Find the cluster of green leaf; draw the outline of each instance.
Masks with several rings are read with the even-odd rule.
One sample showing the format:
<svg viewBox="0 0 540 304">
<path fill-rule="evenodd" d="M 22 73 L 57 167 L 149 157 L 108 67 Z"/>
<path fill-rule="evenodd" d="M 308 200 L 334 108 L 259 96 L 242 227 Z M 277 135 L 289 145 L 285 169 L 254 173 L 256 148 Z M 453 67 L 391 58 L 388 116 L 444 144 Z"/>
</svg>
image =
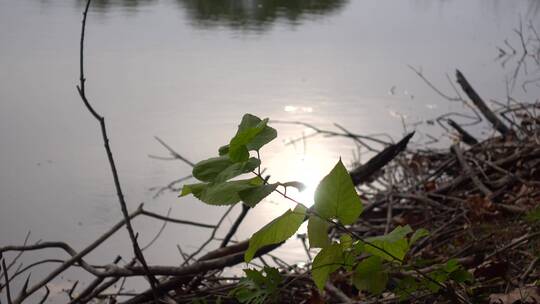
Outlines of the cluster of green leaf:
<svg viewBox="0 0 540 304">
<path fill-rule="evenodd" d="M 413 232 L 410 226 L 399 226 L 386 235 L 362 239 L 356 236 L 345 227 L 357 221 L 363 210 L 362 202 L 343 163 L 339 160 L 332 170 L 322 179 L 315 191 L 313 208 L 308 209 L 300 204 L 273 220 L 251 236 L 244 258 L 249 263 L 255 256 L 258 250 L 268 245 L 277 244 L 285 241 L 294 235 L 304 221 L 308 218 L 308 236 L 310 248 L 321 248 L 312 264 L 312 278 L 318 288 L 322 290 L 331 274 L 339 269 L 353 272 L 352 281 L 356 288 L 374 294 L 381 294 L 387 287 L 390 271 L 401 266 L 411 246 L 418 240 L 430 234 L 423 228 Z M 232 179 L 260 168 L 259 150 L 277 136 L 277 131 L 267 125 L 268 119 L 262 120 L 250 114 L 246 114 L 229 144 L 219 149 L 219 156 L 199 162 L 194 167 L 192 175 L 202 183 L 184 185 L 181 196 L 191 194 L 207 204 L 216 205 L 227 205 L 242 202 L 252 208 L 279 186 L 302 188 L 300 182 L 276 183 L 267 183 L 257 172 L 253 178 L 236 180 Z M 276 270 L 265 268 L 266 276 L 254 270 L 246 270 L 246 279 L 235 295 L 244 302 L 255 303 L 268 296 L 268 289 L 277 288 L 280 282 L 275 275 Z M 409 294 L 423 286 L 436 293 L 441 283 L 449 279 L 460 281 L 468 280 L 470 275 L 457 264 L 449 262 L 442 268 L 426 276 L 426 283 L 419 282 L 418 278 L 403 279 L 398 282 L 399 289 Z M 331 240 L 327 234 L 331 226 L 344 232 L 340 240 Z M 250 151 L 257 151 L 257 157 L 251 157 Z"/>
<path fill-rule="evenodd" d="M 401 299 L 408 299 L 414 292 L 424 291 L 428 293 L 435 293 L 440 291 L 441 287 L 439 284 L 445 283 L 449 281 L 460 283 L 473 282 L 474 279 L 471 273 L 462 267 L 457 260 L 451 259 L 427 275 L 430 279 L 421 278 L 409 275 L 404 276 L 397 281 L 395 292 Z"/>
<path fill-rule="evenodd" d="M 279 272 L 276 268 L 269 267 L 265 267 L 260 271 L 249 269 L 244 269 L 245 277 L 241 279 L 238 285 L 231 293 L 240 303 L 260 304 L 273 302 L 278 294 L 280 284 L 282 283 L 283 279 Z"/>
<path fill-rule="evenodd" d="M 260 159 L 250 156 L 250 151 L 258 151 L 265 145 L 277 137 L 276 130 L 268 126 L 268 119 L 262 120 L 255 116 L 246 113 L 239 126 L 237 133 L 230 141 L 228 145 L 223 146 L 218 150 L 219 156 L 203 160 L 195 165 L 192 172 L 194 177 L 202 183 L 184 185 L 180 196 L 191 194 L 205 203 L 213 205 L 228 205 L 235 204 L 241 201 L 247 205 L 253 207 L 276 188 L 277 184 L 267 185 L 260 176 L 246 179 L 231 180 L 241 175 L 251 172 L 260 167 Z"/>
<path fill-rule="evenodd" d="M 312 269 L 312 275 L 315 283 L 322 290 L 330 274 L 341 267 L 348 271 L 353 271 L 352 282 L 356 288 L 377 295 L 382 293 L 386 288 L 389 278 L 389 272 L 394 268 L 399 268 L 403 262 L 406 254 L 413 243 L 417 240 L 427 235 L 427 231 L 422 229 L 418 230 L 409 238 L 407 236 L 413 231 L 408 225 L 403 227 L 398 226 L 389 234 L 370 238 L 353 240 L 349 235 L 343 235 L 338 243 L 333 243 L 324 247 L 314 259 Z"/>
</svg>

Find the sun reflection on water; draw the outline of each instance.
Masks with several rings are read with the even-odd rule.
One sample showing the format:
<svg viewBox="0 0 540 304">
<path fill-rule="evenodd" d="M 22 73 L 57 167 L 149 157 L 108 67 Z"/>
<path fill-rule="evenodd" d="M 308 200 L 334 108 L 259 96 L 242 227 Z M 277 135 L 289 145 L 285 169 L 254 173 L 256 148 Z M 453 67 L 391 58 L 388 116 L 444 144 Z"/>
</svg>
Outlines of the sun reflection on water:
<svg viewBox="0 0 540 304">
<path fill-rule="evenodd" d="M 308 152 L 288 151 L 281 153 L 274 160 L 272 166 L 272 173 L 275 178 L 281 182 L 294 181 L 298 181 L 305 185 L 305 189 L 301 192 L 289 186 L 287 190 L 287 195 L 308 207 L 312 206 L 314 202 L 314 193 L 320 181 L 330 169 L 333 160 L 328 150 L 324 146 L 312 143 Z"/>
</svg>

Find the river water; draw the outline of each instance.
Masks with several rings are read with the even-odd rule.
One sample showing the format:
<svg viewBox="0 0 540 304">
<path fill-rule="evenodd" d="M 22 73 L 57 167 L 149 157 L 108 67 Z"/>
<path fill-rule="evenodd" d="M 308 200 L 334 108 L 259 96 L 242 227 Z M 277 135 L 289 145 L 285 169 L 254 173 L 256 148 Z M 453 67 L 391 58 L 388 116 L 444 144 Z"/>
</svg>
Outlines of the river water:
<svg viewBox="0 0 540 304">
<path fill-rule="evenodd" d="M 426 122 L 448 111 L 466 111 L 459 105 L 449 103 L 426 86 L 407 65 L 421 68 L 426 76 L 448 93 L 452 91 L 445 74 L 453 75 L 455 68 L 461 69 L 485 99 L 505 99 L 505 83 L 515 59 L 502 66 L 497 47 L 509 50 L 503 40 L 519 50 L 519 41 L 513 31 L 519 24 L 539 26 L 540 1 L 511 1 L 489 0 L 392 1 L 380 0 L 211 1 L 195 0 L 102 0 L 93 2 L 88 19 L 86 63 L 87 93 L 95 108 L 106 117 L 112 146 L 129 208 L 133 209 L 143 201 L 147 209 L 165 214 L 170 207 L 173 217 L 215 224 L 225 209 L 207 206 L 190 198 L 179 198 L 169 191 L 155 199 L 151 186 L 161 186 L 190 173 L 190 167 L 182 162 L 155 160 L 148 155 L 168 156 L 167 152 L 153 137 L 158 136 L 192 162 L 216 155 L 218 147 L 229 141 L 244 112 L 276 120 L 303 121 L 331 130 L 335 122 L 359 134 L 387 133 L 396 138 L 416 127 L 415 145 L 430 141 L 426 134 L 445 139 L 442 130 Z M 29 230 L 31 243 L 40 239 L 65 241 L 80 250 L 121 218 L 98 126 L 79 100 L 75 88 L 78 77 L 78 47 L 83 1 L 51 0 L 0 0 L 0 245 L 20 244 Z M 277 181 L 300 180 L 308 184 L 308 191 L 299 197 L 308 205 L 316 183 L 341 156 L 349 166 L 354 159 L 355 145 L 349 140 L 316 137 L 295 145 L 286 142 L 310 133 L 302 126 L 274 124 L 280 135 L 262 154 L 263 164 Z M 210 231 L 170 224 L 147 254 L 150 264 L 174 264 L 181 260 L 176 245 L 188 252 L 195 250 Z M 253 232 L 292 205 L 276 196 L 252 210 L 239 230 L 238 241 L 250 236 Z M 128 258 L 131 250 L 124 230 L 88 258 L 92 263 L 108 263 L 118 254 Z M 160 221 L 135 220 L 142 244 L 150 240 L 161 227 Z M 304 261 L 305 255 L 298 241 L 291 241 L 278 253 L 288 261 Z M 23 261 L 59 255 L 56 250 L 25 254 Z M 220 231 L 222 236 L 239 211 L 235 209 Z M 515 94 L 529 98 L 532 94 L 516 90 Z"/>
</svg>

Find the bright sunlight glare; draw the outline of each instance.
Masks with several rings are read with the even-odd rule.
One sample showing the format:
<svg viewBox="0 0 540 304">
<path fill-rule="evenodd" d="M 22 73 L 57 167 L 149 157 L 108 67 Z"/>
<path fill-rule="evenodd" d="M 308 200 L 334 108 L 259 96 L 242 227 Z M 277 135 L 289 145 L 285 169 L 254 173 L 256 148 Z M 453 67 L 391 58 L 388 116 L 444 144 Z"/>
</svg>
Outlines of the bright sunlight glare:
<svg viewBox="0 0 540 304">
<path fill-rule="evenodd" d="M 298 181 L 304 184 L 306 188 L 301 192 L 291 187 L 287 189 L 287 195 L 293 198 L 308 207 L 312 206 L 314 202 L 313 200 L 315 191 L 320 181 L 331 169 L 334 161 L 329 152 L 323 145 L 313 143 L 309 145 L 309 151 L 294 151 L 294 149 L 288 149 L 282 153 L 274 160 L 273 175 L 278 180 L 283 182 L 288 181 Z"/>
</svg>

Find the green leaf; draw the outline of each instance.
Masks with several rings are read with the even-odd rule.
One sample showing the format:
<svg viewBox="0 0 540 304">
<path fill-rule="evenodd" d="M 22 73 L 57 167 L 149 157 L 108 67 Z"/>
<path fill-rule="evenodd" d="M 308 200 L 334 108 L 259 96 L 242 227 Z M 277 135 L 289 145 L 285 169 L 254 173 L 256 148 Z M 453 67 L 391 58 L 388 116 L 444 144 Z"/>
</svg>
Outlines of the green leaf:
<svg viewBox="0 0 540 304">
<path fill-rule="evenodd" d="M 430 234 L 428 230 L 423 228 L 419 228 L 421 229 L 416 230 L 411 237 L 409 242 L 409 246 L 412 246 L 417 241 L 422 238 L 428 236 Z"/>
<path fill-rule="evenodd" d="M 180 197 L 186 196 L 187 195 L 192 194 L 197 197 L 201 195 L 202 191 L 208 187 L 208 184 L 204 183 L 198 183 L 196 184 L 189 184 L 183 185 L 183 187 L 180 194 Z"/>
<path fill-rule="evenodd" d="M 247 113 L 243 115 L 240 125 L 238 127 L 238 132 L 237 134 L 253 128 L 256 128 L 262 120 L 258 117 L 254 115 Z"/>
<path fill-rule="evenodd" d="M 352 251 L 348 251 L 343 253 L 343 268 L 348 272 L 352 271 L 354 267 L 357 263 L 356 264 L 357 259 L 357 255 Z"/>
<path fill-rule="evenodd" d="M 306 208 L 298 204 L 294 210 L 289 210 L 262 228 L 252 236 L 249 242 L 249 246 L 245 253 L 244 258 L 246 262 L 251 261 L 259 249 L 267 245 L 276 244 L 285 241 L 295 233 L 303 222 L 306 212 Z"/>
<path fill-rule="evenodd" d="M 236 135 L 230 141 L 228 154 L 231 160 L 235 162 L 246 161 L 249 157 L 249 150 L 258 150 L 265 144 L 272 140 L 277 136 L 277 132 L 273 129 L 267 126 L 268 119 L 261 120 L 257 117 L 250 114 L 245 114 L 238 128 Z"/>
<path fill-rule="evenodd" d="M 363 242 L 365 241 L 357 241 L 353 243 L 353 248 L 352 248 L 354 252 L 358 255 L 364 252 L 366 252 L 365 247 L 368 246 L 370 246 Z"/>
<path fill-rule="evenodd" d="M 260 271 L 249 269 L 244 270 L 246 277 L 241 279 L 240 280 L 236 288 L 232 290 L 231 294 L 241 303 L 260 304 L 269 303 L 273 303 L 279 290 L 279 285 L 284 279 L 276 268 L 268 267 L 264 267 L 264 269 Z M 264 272 L 267 275 L 263 275 L 263 270 Z"/>
<path fill-rule="evenodd" d="M 277 188 L 278 184 L 267 184 L 252 188 L 239 192 L 239 195 L 242 201 L 247 205 L 251 207 L 255 207 L 260 201 L 269 195 Z"/>
<path fill-rule="evenodd" d="M 261 304 L 264 303 L 265 296 L 266 296 L 264 292 L 259 290 L 251 290 L 247 288 L 240 288 L 236 290 L 235 290 L 234 294 L 236 299 L 241 303 Z"/>
<path fill-rule="evenodd" d="M 307 230 L 308 230 L 308 236 L 310 248 L 323 248 L 329 246 L 331 242 L 328 236 L 329 223 L 325 220 L 322 219 L 317 216 L 311 215 L 309 218 Z"/>
<path fill-rule="evenodd" d="M 224 156 L 216 157 L 201 161 L 195 165 L 192 172 L 194 177 L 201 181 L 220 183 L 245 173 L 248 173 L 252 171 L 260 165 L 260 160 L 256 158 L 249 158 L 248 160 L 241 162 L 232 162 L 227 155 Z"/>
<path fill-rule="evenodd" d="M 269 289 L 274 289 L 278 287 L 279 285 L 283 280 L 283 278 L 278 269 L 273 267 L 265 266 L 263 269 L 266 274 L 267 282 L 267 286 L 272 287 Z"/>
<path fill-rule="evenodd" d="M 220 172 L 215 178 L 214 182 L 217 183 L 221 182 L 226 181 L 242 174 L 251 172 L 255 169 L 260 165 L 260 160 L 252 157 L 247 160 L 248 161 L 242 162 L 232 163 L 232 164 Z"/>
<path fill-rule="evenodd" d="M 221 146 L 218 150 L 219 155 L 222 156 L 227 155 L 229 152 L 229 145 L 227 144 L 228 145 Z"/>
<path fill-rule="evenodd" d="M 470 282 L 470 283 L 474 282 L 474 277 L 469 271 L 459 268 L 461 269 L 459 269 L 455 271 L 450 274 L 450 278 L 456 282 L 461 283 Z"/>
<path fill-rule="evenodd" d="M 241 127 L 244 130 L 251 128 L 255 128 L 262 122 L 264 122 L 264 127 L 252 140 L 248 142 L 246 146 L 249 151 L 253 151 L 253 150 L 257 151 L 265 145 L 270 142 L 277 137 L 277 131 L 274 129 L 266 125 L 268 120 L 268 119 L 263 120 L 253 115 L 249 114 L 245 114 L 242 120 Z"/>
<path fill-rule="evenodd" d="M 216 177 L 220 173 L 228 167 L 232 165 L 233 163 L 228 156 L 220 156 L 222 157 L 217 157 L 204 160 L 197 163 L 193 168 L 192 173 L 194 177 L 201 181 L 209 182 L 213 181 Z"/>
<path fill-rule="evenodd" d="M 352 271 L 354 266 L 358 263 L 356 263 L 358 255 L 354 248 L 354 242 L 352 238 L 349 234 L 344 234 L 340 236 L 340 240 L 339 244 L 341 245 L 343 253 L 343 266 L 346 271 Z"/>
<path fill-rule="evenodd" d="M 256 151 L 260 150 L 263 146 L 270 142 L 274 139 L 277 138 L 277 131 L 273 128 L 266 125 L 261 132 L 254 137 L 247 145 L 247 149 L 250 151 Z"/>
<path fill-rule="evenodd" d="M 234 148 L 230 149 L 229 154 L 228 154 L 232 161 L 239 162 L 244 161 L 248 159 L 250 154 L 249 153 L 245 144 L 243 145 L 235 145 Z"/>
<path fill-rule="evenodd" d="M 468 271 L 463 268 L 456 259 L 449 259 L 445 264 L 441 266 L 427 275 L 436 282 L 443 283 L 449 279 L 462 283 L 468 281 L 473 283 L 474 277 Z M 424 287 L 432 291 L 432 292 L 436 292 L 440 290 L 441 286 L 437 284 L 430 280 L 422 280 Z"/>
<path fill-rule="evenodd" d="M 340 243 L 344 250 L 352 248 L 353 244 L 353 240 L 351 236 L 348 234 L 344 234 L 340 236 Z"/>
<path fill-rule="evenodd" d="M 212 205 L 229 205 L 237 203 L 241 200 L 238 192 L 260 186 L 264 182 L 259 176 L 251 179 L 239 180 L 220 183 L 216 184 L 212 183 L 204 183 L 184 185 L 180 196 L 184 196 L 189 194 L 193 194 L 197 198 L 203 202 Z"/>
<path fill-rule="evenodd" d="M 388 281 L 388 274 L 384 271 L 381 258 L 377 256 L 370 256 L 359 263 L 355 270 L 353 277 L 353 283 L 357 289 L 367 291 L 373 294 L 378 295 L 382 293 L 385 289 Z"/>
<path fill-rule="evenodd" d="M 419 285 L 416 281 L 414 277 L 410 276 L 405 276 L 405 277 L 397 281 L 397 287 L 395 290 L 396 293 L 402 301 L 403 301 L 409 298 L 414 292 L 418 291 L 419 287 Z"/>
<path fill-rule="evenodd" d="M 449 274 L 449 278 L 455 281 L 460 283 L 467 282 L 473 282 L 474 278 L 473 275 L 463 268 L 463 266 L 459 264 L 459 261 L 455 259 L 449 259 L 440 269 L 440 270 L 448 274 Z"/>
<path fill-rule="evenodd" d="M 266 280 L 262 273 L 256 270 L 250 269 L 245 269 L 243 270 L 246 275 L 246 277 L 252 281 L 257 285 L 259 286 L 263 286 L 265 284 Z"/>
<path fill-rule="evenodd" d="M 409 245 L 406 236 L 413 231 L 410 226 L 406 225 L 407 226 L 399 226 L 387 235 L 369 238 L 365 239 L 366 243 L 364 247 L 364 251 L 380 257 L 386 260 L 391 261 L 402 262 L 409 248 Z"/>
<path fill-rule="evenodd" d="M 312 277 L 317 287 L 322 291 L 330 274 L 342 266 L 343 262 L 343 257 L 342 246 L 339 244 L 333 244 L 322 249 L 313 260 L 312 269 Z"/>
<path fill-rule="evenodd" d="M 240 201 L 241 199 L 239 195 L 239 192 L 259 186 L 264 182 L 258 177 L 254 177 L 256 178 L 242 180 L 232 181 L 217 184 L 213 184 L 209 187 L 203 191 L 201 197 L 198 198 L 206 203 L 214 205 L 228 205 L 236 203 Z"/>
<path fill-rule="evenodd" d="M 355 222 L 363 210 L 362 204 L 353 184 L 349 174 L 340 159 L 328 175 L 323 178 L 315 191 L 314 203 L 314 208 L 317 214 L 326 219 L 336 218 L 342 223 L 347 225 Z"/>
<path fill-rule="evenodd" d="M 430 280 L 426 280 L 428 279 L 422 280 L 422 282 L 426 288 L 433 292 L 437 292 L 439 291 L 441 287 L 440 285 L 434 282 L 443 283 L 448 279 L 449 275 L 448 273 L 442 270 L 437 270 L 435 271 L 434 271 L 427 275 L 432 279 Z"/>
<path fill-rule="evenodd" d="M 455 259 L 449 259 L 441 269 L 446 272 L 449 273 L 451 273 L 459 269 L 461 266 L 457 260 Z"/>
</svg>

